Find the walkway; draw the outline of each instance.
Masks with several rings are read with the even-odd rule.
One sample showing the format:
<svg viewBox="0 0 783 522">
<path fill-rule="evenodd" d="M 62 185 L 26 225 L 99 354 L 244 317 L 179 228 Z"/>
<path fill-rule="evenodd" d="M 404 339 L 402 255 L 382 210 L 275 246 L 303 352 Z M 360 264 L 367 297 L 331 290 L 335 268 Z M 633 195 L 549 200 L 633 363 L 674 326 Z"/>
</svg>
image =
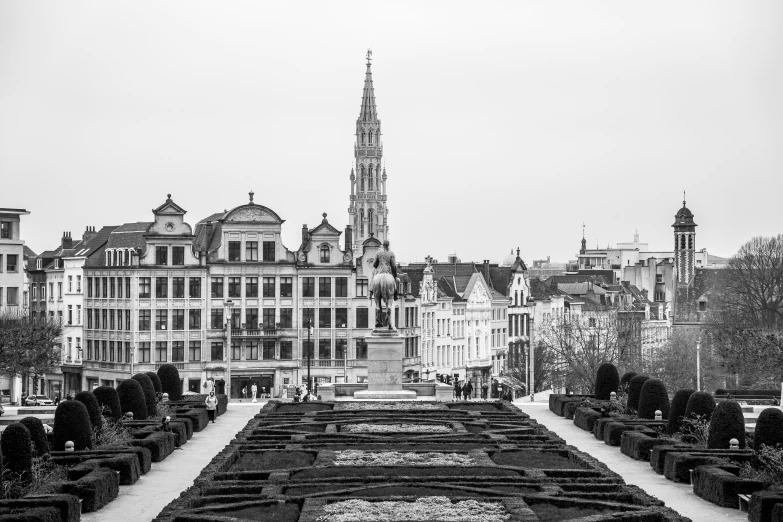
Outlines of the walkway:
<svg viewBox="0 0 783 522">
<path fill-rule="evenodd" d="M 647 462 L 637 461 L 621 453 L 619 447 L 609 446 L 595 438 L 592 434 L 574 426 L 573 421 L 557 416 L 548 409 L 548 404 L 539 402 L 529 403 L 515 401 L 515 405 L 548 429 L 554 432 L 572 446 L 598 459 L 613 471 L 622 476 L 626 483 L 638 486 L 649 494 L 665 502 L 667 506 L 696 522 L 721 522 L 725 521 L 748 522 L 747 513 L 743 513 L 736 509 L 723 508 L 702 499 L 694 494 L 691 485 L 676 483 L 668 480 L 662 475 L 657 474 Z"/>
<path fill-rule="evenodd" d="M 180 450 L 176 450 L 161 463 L 153 463 L 151 471 L 144 475 L 133 485 L 120 487 L 119 497 L 97 512 L 83 514 L 81 520 L 87 522 L 148 522 L 155 518 L 161 510 L 192 484 L 194 480 L 215 455 L 220 452 L 261 408 L 267 399 L 254 404 L 248 401 L 236 402 L 232 400 L 226 413 L 201 432 L 195 434 Z"/>
</svg>

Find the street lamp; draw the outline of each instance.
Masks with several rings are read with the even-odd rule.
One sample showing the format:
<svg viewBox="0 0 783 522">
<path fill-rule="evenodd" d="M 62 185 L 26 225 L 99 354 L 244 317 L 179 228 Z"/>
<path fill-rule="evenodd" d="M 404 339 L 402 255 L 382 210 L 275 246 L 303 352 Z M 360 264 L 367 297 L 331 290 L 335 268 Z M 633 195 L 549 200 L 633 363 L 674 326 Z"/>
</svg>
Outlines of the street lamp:
<svg viewBox="0 0 783 522">
<path fill-rule="evenodd" d="M 307 391 L 309 395 L 312 391 L 311 372 L 311 359 L 312 343 L 311 338 L 313 333 L 312 318 L 309 322 L 308 332 L 307 355 Z"/>
<path fill-rule="evenodd" d="M 701 391 L 701 383 L 700 360 L 700 353 L 701 337 L 698 337 L 696 341 L 696 365 L 697 391 Z"/>
<path fill-rule="evenodd" d="M 226 337 L 227 341 L 226 358 L 226 382 L 228 389 L 227 393 L 229 400 L 231 396 L 231 355 L 232 346 L 231 342 L 232 318 L 232 309 L 234 305 L 233 300 L 229 298 L 223 303 L 226 311 Z"/>
</svg>

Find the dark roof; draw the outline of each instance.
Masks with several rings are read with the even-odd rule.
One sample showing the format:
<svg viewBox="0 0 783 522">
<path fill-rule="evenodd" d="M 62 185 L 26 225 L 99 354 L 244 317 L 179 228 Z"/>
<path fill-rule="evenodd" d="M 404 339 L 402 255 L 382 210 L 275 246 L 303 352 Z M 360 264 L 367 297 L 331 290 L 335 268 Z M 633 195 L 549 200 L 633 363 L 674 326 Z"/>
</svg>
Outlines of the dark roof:
<svg viewBox="0 0 783 522">
<path fill-rule="evenodd" d="M 687 226 L 697 226 L 693 219 L 693 214 L 685 205 L 685 201 L 683 201 L 683 206 L 678 211 L 675 215 L 675 221 L 672 227 Z"/>
<path fill-rule="evenodd" d="M 444 277 L 445 278 L 440 278 L 437 282 L 438 297 L 450 298 L 456 301 L 461 301 L 462 298 L 451 285 L 448 279 Z"/>
<path fill-rule="evenodd" d="M 549 285 L 553 283 L 561 284 L 591 282 L 598 285 L 611 285 L 611 280 L 607 280 L 605 276 L 601 274 L 593 274 L 577 273 L 579 274 L 559 275 L 555 275 L 548 277 L 544 282 Z"/>
<path fill-rule="evenodd" d="M 423 269 L 419 269 L 415 268 L 405 267 L 403 272 L 409 277 L 411 284 L 411 291 L 414 296 L 420 296 L 424 272 L 423 274 Z"/>
<path fill-rule="evenodd" d="M 197 223 L 194 233 L 193 248 L 193 252 L 212 252 L 216 250 L 220 247 L 222 234 L 222 224 L 213 218 L 224 215 L 222 214 L 214 214 L 208 218 Z M 207 227 L 207 222 L 211 222 L 211 227 Z"/>
<path fill-rule="evenodd" d="M 31 258 L 36 257 L 36 255 L 34 251 L 26 245 L 24 245 L 23 248 L 23 257 L 26 258 Z"/>
</svg>

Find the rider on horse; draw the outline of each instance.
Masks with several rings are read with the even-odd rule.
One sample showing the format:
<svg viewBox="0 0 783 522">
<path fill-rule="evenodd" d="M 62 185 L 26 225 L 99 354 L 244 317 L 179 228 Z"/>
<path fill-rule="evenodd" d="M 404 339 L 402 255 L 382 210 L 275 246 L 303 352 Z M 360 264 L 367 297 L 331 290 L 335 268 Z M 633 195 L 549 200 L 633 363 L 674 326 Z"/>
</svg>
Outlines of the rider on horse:
<svg viewBox="0 0 783 522">
<path fill-rule="evenodd" d="M 378 304 L 376 311 L 376 327 L 386 326 L 382 322 L 381 300 L 386 301 L 387 309 L 387 314 L 386 323 L 390 328 L 389 319 L 389 304 L 390 298 L 397 299 L 397 266 L 394 253 L 389 248 L 388 240 L 383 242 L 383 250 L 379 250 L 376 254 L 374 263 L 375 273 L 372 279 L 370 297 L 372 299 L 375 293 L 375 299 Z"/>
</svg>

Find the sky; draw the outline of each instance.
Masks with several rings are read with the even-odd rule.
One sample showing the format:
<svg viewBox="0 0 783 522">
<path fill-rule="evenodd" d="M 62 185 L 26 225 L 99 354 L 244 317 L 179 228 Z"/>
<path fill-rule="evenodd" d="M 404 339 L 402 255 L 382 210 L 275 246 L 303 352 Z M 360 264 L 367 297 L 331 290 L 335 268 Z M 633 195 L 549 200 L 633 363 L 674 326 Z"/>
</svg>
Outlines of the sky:
<svg viewBox="0 0 783 522">
<path fill-rule="evenodd" d="M 391 246 L 400 261 L 443 259 L 454 252 L 464 261 L 499 260 L 519 246 L 523 259 L 575 260 L 584 227 L 589 248 L 633 240 L 635 230 L 651 249 L 670 249 L 674 216 L 685 197 L 698 225 L 696 247 L 729 257 L 749 238 L 783 232 L 783 1 L 519 1 L 337 2 L 67 1 L 6 0 L 0 3 L 0 206 L 29 209 L 22 223 L 23 240 L 36 252 L 57 247 L 64 230 L 79 238 L 85 228 L 148 220 L 170 192 L 191 226 L 208 215 L 246 203 L 249 193 L 283 217 L 283 243 L 291 250 L 298 248 L 302 224 L 317 226 L 323 212 L 339 231 L 347 225 L 355 125 L 360 106 L 367 48 L 373 51 L 373 77 L 386 163 Z"/>
</svg>

